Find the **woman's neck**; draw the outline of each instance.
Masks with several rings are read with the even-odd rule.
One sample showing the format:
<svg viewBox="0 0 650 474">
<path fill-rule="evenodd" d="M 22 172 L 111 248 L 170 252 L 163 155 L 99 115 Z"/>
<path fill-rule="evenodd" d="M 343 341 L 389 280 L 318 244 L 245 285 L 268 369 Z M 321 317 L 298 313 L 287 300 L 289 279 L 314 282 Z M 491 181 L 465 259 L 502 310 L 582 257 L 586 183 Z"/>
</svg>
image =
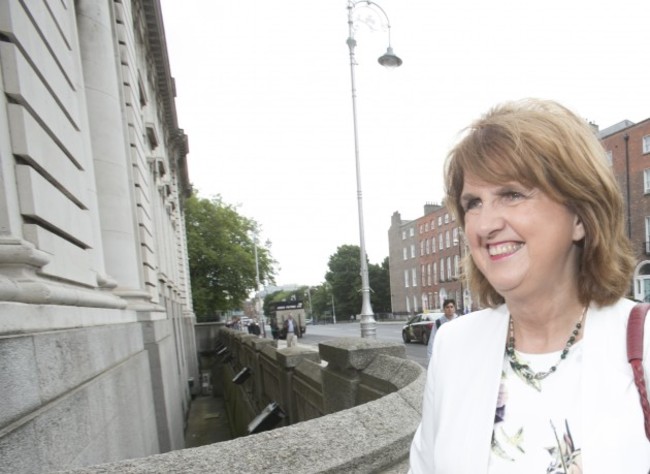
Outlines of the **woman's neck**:
<svg viewBox="0 0 650 474">
<path fill-rule="evenodd" d="M 509 302 L 508 307 L 513 323 L 514 334 L 516 343 L 516 349 L 528 353 L 544 353 L 562 350 L 575 327 L 577 323 L 582 317 L 585 306 L 580 303 L 576 297 L 571 299 L 559 298 L 550 299 L 540 302 L 528 302 L 524 304 L 518 304 L 514 302 Z M 577 340 L 583 335 L 581 330 Z"/>
</svg>

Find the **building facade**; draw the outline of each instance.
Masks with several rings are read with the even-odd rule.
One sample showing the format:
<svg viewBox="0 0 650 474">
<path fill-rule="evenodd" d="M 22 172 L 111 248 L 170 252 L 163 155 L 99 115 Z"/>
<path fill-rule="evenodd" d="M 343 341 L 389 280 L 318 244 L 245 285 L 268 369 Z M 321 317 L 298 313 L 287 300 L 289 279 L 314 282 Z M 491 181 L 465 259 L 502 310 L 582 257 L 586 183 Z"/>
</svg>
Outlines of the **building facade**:
<svg viewBox="0 0 650 474">
<path fill-rule="evenodd" d="M 466 312 L 472 308 L 472 301 L 470 293 L 461 280 L 462 259 L 465 254 L 465 248 L 459 227 L 445 206 L 434 204 L 425 204 L 423 216 L 413 220 L 402 220 L 398 211 L 393 214 L 389 231 L 389 270 L 393 313 L 407 315 L 431 311 L 441 311 L 443 301 L 447 298 L 455 298 L 459 312 Z"/>
<path fill-rule="evenodd" d="M 191 398 L 189 381 L 198 377 L 182 200 L 190 189 L 186 168 L 187 136 L 178 128 L 159 0 L 96 1 L 92 0 L 26 2 L 0 1 L 0 472 L 49 472 L 128 458 L 139 457 L 184 447 L 184 425 Z"/>
<path fill-rule="evenodd" d="M 650 118 L 636 124 L 627 120 L 601 131 L 600 136 L 610 164 L 613 169 L 624 197 L 627 234 L 632 243 L 637 262 L 633 280 L 630 287 L 630 295 L 637 300 L 650 301 Z"/>
</svg>

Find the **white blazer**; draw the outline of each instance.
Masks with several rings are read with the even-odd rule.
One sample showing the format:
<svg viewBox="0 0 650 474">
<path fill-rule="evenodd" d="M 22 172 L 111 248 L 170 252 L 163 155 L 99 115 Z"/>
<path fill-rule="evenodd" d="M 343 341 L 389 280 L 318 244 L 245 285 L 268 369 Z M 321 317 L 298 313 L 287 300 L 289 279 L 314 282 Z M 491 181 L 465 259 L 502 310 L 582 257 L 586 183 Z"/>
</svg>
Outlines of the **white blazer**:
<svg viewBox="0 0 650 474">
<path fill-rule="evenodd" d="M 508 308 L 503 306 L 471 313 L 442 326 L 434 342 L 433 355 L 429 365 L 423 401 L 422 420 L 413 439 L 410 452 L 410 473 L 461 474 L 479 474 L 487 472 L 493 426 L 507 334 Z M 622 298 L 614 305 L 600 308 L 592 305 L 589 309 L 583 331 L 582 416 L 583 422 L 581 452 L 584 472 L 588 474 L 603 473 L 648 474 L 650 467 L 650 443 L 645 435 L 643 415 L 626 352 L 626 336 L 627 318 L 634 302 Z M 644 364 L 647 382 L 649 378 L 650 354 L 650 313 L 645 326 Z"/>
</svg>

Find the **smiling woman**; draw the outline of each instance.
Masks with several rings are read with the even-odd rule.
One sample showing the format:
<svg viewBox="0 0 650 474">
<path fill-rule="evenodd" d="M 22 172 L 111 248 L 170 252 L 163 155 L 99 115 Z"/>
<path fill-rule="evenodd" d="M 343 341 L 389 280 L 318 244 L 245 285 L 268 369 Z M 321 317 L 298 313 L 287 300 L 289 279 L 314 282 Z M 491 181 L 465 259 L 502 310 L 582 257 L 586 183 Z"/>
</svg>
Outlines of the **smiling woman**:
<svg viewBox="0 0 650 474">
<path fill-rule="evenodd" d="M 571 473 L 584 472 L 646 472 L 650 463 L 650 446 L 645 438 L 643 418 L 626 355 L 626 317 L 634 303 L 624 298 L 629 286 L 634 261 L 624 230 L 622 198 L 602 148 L 590 124 L 556 102 L 529 99 L 496 107 L 468 128 L 466 136 L 451 150 L 446 165 L 446 202 L 461 222 L 470 252 L 465 266 L 470 285 L 488 309 L 465 315 L 443 326 L 434 340 L 423 404 L 423 420 L 411 444 L 411 472 L 498 473 L 533 472 Z"/>
</svg>

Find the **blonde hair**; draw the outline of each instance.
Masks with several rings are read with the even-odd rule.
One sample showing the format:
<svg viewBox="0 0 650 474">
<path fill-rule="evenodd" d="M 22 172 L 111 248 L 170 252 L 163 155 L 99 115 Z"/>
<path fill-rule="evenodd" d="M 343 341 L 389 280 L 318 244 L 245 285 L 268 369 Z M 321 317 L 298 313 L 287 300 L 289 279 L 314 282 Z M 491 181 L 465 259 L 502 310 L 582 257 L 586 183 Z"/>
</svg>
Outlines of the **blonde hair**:
<svg viewBox="0 0 650 474">
<path fill-rule="evenodd" d="M 581 248 L 578 267 L 578 288 L 580 301 L 584 304 L 592 302 L 602 305 L 612 304 L 627 293 L 635 261 L 624 227 L 624 207 L 621 194 L 613 174 L 607 163 L 605 152 L 593 129 L 587 122 L 556 102 L 532 99 L 510 102 L 495 107 L 468 128 L 464 137 L 449 153 L 445 165 L 446 205 L 456 216 L 464 229 L 465 215 L 460 199 L 466 174 L 480 176 L 486 183 L 495 184 L 517 181 L 526 186 L 539 189 L 557 202 L 565 205 L 578 216 L 584 226 L 585 238 L 579 244 Z M 504 302 L 503 297 L 494 289 L 469 257 L 465 262 L 465 273 L 473 292 L 479 296 L 481 302 L 494 306 Z"/>
</svg>

